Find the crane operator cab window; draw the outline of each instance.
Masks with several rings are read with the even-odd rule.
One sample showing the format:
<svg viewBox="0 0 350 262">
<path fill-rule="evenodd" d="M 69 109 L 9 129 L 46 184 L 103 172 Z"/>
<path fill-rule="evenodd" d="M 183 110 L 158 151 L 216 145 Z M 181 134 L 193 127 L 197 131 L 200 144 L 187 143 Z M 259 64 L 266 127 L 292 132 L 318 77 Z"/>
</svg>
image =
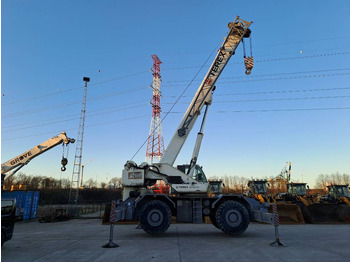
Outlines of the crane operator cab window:
<svg viewBox="0 0 350 262">
<path fill-rule="evenodd" d="M 207 183 L 207 180 L 205 175 L 201 167 L 197 165 L 196 164 L 195 169 L 193 175 L 194 177 L 192 178 L 198 181 L 198 182 Z"/>
<path fill-rule="evenodd" d="M 207 180 L 205 175 L 202 169 L 199 165 L 195 165 L 194 170 L 191 176 L 190 177 L 195 180 L 199 182 L 206 183 L 207 183 Z M 177 168 L 178 169 L 182 171 L 184 173 L 188 175 L 189 171 L 189 165 L 178 165 Z"/>
</svg>

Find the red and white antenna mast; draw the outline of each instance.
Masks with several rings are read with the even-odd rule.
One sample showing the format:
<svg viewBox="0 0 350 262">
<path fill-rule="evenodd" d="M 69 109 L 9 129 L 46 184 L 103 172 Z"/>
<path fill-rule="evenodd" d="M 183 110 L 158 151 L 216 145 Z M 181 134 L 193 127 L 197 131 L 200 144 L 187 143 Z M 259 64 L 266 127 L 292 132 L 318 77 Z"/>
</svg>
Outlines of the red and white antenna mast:
<svg viewBox="0 0 350 262">
<path fill-rule="evenodd" d="M 151 86 L 153 90 L 153 97 L 151 103 L 153 111 L 152 112 L 152 117 L 146 152 L 146 161 L 148 161 L 152 164 L 155 159 L 159 161 L 164 152 L 164 144 L 162 132 L 161 121 L 161 110 L 160 99 L 161 95 L 160 88 L 161 77 L 160 72 L 160 66 L 161 62 L 157 55 L 152 55 L 153 62 L 153 66 L 152 70 L 153 74 L 153 82 Z"/>
</svg>

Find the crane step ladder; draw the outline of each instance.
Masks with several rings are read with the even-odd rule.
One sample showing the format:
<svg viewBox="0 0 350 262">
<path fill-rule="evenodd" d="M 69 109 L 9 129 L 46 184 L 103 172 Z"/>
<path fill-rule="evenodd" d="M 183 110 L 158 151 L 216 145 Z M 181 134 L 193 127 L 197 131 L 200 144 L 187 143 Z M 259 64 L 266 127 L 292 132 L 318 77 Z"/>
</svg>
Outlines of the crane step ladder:
<svg viewBox="0 0 350 262">
<path fill-rule="evenodd" d="M 202 208 L 202 199 L 200 198 L 194 198 L 193 201 L 193 223 L 203 223 Z"/>
</svg>

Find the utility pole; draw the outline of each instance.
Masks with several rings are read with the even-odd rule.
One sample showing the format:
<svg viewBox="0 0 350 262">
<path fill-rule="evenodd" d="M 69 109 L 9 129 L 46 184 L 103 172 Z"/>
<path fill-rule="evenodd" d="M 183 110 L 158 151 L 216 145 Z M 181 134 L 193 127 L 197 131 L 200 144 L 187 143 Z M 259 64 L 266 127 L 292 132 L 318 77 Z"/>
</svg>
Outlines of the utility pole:
<svg viewBox="0 0 350 262">
<path fill-rule="evenodd" d="M 83 77 L 83 80 L 85 83 L 81 112 L 80 119 L 79 129 L 78 132 L 76 148 L 74 163 L 72 177 L 71 187 L 69 197 L 69 203 L 72 204 L 77 204 L 78 202 L 79 195 L 80 179 L 80 173 L 82 158 L 83 143 L 84 131 L 85 120 L 86 110 L 87 88 L 87 83 L 91 81 L 89 77 Z"/>
</svg>

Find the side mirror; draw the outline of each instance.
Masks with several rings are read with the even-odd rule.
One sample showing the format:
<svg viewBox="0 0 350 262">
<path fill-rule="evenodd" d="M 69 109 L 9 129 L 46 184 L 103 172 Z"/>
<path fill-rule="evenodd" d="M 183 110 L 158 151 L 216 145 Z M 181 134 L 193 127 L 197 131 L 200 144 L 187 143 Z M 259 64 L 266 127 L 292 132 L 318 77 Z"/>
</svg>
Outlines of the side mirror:
<svg viewBox="0 0 350 262">
<path fill-rule="evenodd" d="M 268 184 L 267 182 L 267 186 L 270 187 L 271 187 L 269 182 Z"/>
<path fill-rule="evenodd" d="M 309 186 L 310 185 L 307 185 L 307 189 L 310 189 Z"/>
<path fill-rule="evenodd" d="M 225 184 L 224 183 L 222 184 L 225 189 Z"/>
</svg>

